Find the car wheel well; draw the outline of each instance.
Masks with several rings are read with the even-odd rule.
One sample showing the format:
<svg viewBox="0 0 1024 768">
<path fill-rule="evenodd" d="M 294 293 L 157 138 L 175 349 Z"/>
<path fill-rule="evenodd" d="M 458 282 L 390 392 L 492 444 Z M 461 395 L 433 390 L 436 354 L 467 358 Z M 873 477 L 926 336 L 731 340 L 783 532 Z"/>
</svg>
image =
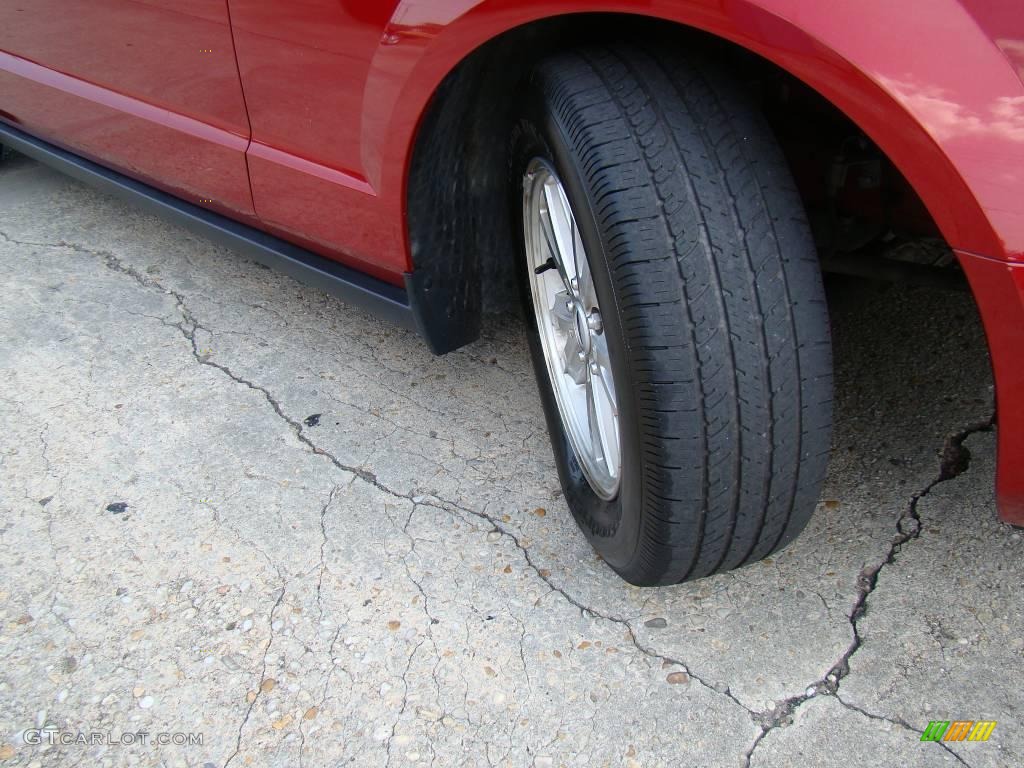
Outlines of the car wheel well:
<svg viewBox="0 0 1024 768">
<path fill-rule="evenodd" d="M 705 58 L 722 62 L 756 97 L 783 150 L 810 218 L 824 269 L 886 279 L 932 281 L 954 285 L 962 283 L 951 252 L 924 203 L 893 162 L 850 119 L 817 92 L 771 62 L 731 42 L 671 21 L 616 14 L 573 14 L 531 23 L 500 35 L 468 55 L 440 84 L 420 121 L 408 169 L 406 199 L 412 272 L 406 284 L 423 332 L 436 353 L 444 353 L 477 339 L 483 314 L 512 311 L 518 306 L 512 224 L 507 195 L 508 137 L 511 133 L 516 93 L 535 64 L 550 53 L 578 45 L 634 40 L 700 47 Z M 946 268 L 935 274 L 921 266 Z M 914 262 L 901 268 L 899 260 Z"/>
</svg>

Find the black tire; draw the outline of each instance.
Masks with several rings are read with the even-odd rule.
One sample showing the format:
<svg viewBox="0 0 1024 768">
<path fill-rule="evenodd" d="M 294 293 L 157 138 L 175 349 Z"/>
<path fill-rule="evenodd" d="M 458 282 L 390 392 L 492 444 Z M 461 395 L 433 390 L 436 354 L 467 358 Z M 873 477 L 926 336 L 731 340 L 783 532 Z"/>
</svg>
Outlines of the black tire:
<svg viewBox="0 0 1024 768">
<path fill-rule="evenodd" d="M 565 434 L 547 373 L 528 290 L 524 291 L 533 359 L 565 498 L 576 520 L 603 559 L 626 580 L 636 585 L 663 585 L 694 579 L 757 561 L 792 542 L 816 508 L 830 446 L 832 373 L 829 325 L 819 265 L 798 194 L 768 126 L 735 84 L 713 66 L 671 51 L 617 45 L 580 48 L 546 60 L 535 69 L 524 91 L 512 140 L 510 176 L 518 229 L 522 233 L 523 173 L 532 158 L 541 157 L 557 169 L 580 229 L 604 316 L 619 404 L 622 455 L 619 495 L 605 502 L 591 490 Z"/>
</svg>

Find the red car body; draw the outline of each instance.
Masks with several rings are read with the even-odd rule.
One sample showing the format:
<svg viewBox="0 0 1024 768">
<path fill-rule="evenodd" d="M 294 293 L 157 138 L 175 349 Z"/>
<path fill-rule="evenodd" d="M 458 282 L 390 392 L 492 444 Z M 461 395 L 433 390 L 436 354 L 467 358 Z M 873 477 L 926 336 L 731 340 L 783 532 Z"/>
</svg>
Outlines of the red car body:
<svg viewBox="0 0 1024 768">
<path fill-rule="evenodd" d="M 999 433 L 998 503 L 1002 519 L 1024 526 L 1024 119 L 1024 11 L 1016 0 L 605 0 L 0 0 L 0 121 L 187 201 L 268 232 L 397 287 L 412 269 L 407 221 L 407 181 L 418 128 L 440 84 L 468 55 L 503 34 L 539 20 L 575 14 L 607 13 L 649 17 L 707 32 L 767 59 L 825 97 L 883 150 L 920 196 L 967 275 L 987 331 L 997 386 Z"/>
</svg>

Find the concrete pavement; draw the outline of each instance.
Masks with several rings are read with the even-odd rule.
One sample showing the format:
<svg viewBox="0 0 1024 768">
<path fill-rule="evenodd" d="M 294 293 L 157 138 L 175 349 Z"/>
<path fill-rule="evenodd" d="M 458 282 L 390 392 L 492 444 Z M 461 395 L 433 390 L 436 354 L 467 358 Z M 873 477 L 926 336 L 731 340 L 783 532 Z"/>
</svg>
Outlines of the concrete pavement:
<svg viewBox="0 0 1024 768">
<path fill-rule="evenodd" d="M 0 759 L 18 766 L 332 766 L 341 765 L 678 766 L 1023 765 L 1024 536 L 995 520 L 992 492 L 995 442 L 991 380 L 981 328 L 969 296 L 844 282 L 831 286 L 837 372 L 837 424 L 829 479 L 815 518 L 800 539 L 777 557 L 729 574 L 666 589 L 633 589 L 602 566 L 562 503 L 520 323 L 493 319 L 480 343 L 438 359 L 415 337 L 17 156 L 0 171 Z M 946 746 L 919 741 L 929 720 L 997 719 L 990 741 Z M 101 744 L 59 743 L 60 734 L 103 734 Z"/>
</svg>

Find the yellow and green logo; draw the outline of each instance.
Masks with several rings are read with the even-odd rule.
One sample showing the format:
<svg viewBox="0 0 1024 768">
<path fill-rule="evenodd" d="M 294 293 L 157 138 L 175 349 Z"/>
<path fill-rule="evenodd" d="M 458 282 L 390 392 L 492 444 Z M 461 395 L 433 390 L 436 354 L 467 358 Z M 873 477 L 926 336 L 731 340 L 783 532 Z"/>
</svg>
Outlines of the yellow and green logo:
<svg viewBox="0 0 1024 768">
<path fill-rule="evenodd" d="M 997 724 L 997 721 L 930 721 L 927 727 L 921 736 L 921 742 L 958 741 L 987 741 Z"/>
</svg>

